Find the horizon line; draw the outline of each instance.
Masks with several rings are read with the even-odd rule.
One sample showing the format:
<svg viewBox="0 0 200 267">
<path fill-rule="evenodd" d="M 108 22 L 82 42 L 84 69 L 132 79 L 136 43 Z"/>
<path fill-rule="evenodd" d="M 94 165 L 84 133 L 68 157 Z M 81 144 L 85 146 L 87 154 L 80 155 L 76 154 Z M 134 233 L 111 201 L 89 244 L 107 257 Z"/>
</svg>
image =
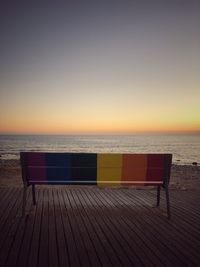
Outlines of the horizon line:
<svg viewBox="0 0 200 267">
<path fill-rule="evenodd" d="M 0 135 L 70 135 L 93 135 L 161 135 L 182 134 L 192 134 L 190 135 L 196 134 L 200 134 L 200 130 L 189 130 L 187 131 L 144 131 L 122 132 L 1 132 L 0 130 Z"/>
</svg>

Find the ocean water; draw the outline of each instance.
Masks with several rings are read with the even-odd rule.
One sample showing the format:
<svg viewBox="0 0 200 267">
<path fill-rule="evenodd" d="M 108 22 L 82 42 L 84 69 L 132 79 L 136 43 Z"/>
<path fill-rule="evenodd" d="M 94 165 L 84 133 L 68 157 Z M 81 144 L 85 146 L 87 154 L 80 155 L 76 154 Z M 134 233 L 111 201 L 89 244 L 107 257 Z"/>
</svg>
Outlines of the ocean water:
<svg viewBox="0 0 200 267">
<path fill-rule="evenodd" d="M 191 164 L 194 162 L 200 163 L 200 135 L 192 135 L 0 135 L 0 151 L 1 159 L 19 159 L 19 151 L 54 151 L 77 152 L 108 153 L 173 153 L 173 164 Z"/>
</svg>

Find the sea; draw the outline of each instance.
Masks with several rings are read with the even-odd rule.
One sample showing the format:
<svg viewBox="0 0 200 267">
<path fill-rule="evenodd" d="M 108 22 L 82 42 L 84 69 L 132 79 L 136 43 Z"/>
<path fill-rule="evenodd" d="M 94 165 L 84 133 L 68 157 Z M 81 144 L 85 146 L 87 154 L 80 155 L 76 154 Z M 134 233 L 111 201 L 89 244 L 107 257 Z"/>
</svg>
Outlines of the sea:
<svg viewBox="0 0 200 267">
<path fill-rule="evenodd" d="M 190 165 L 196 162 L 199 166 L 200 162 L 200 134 L 156 134 L 146 135 L 141 135 L 0 135 L 0 159 L 6 160 L 13 159 L 19 159 L 19 155 L 20 151 L 54 151 L 90 153 L 173 153 L 173 163 L 179 165 Z"/>
</svg>

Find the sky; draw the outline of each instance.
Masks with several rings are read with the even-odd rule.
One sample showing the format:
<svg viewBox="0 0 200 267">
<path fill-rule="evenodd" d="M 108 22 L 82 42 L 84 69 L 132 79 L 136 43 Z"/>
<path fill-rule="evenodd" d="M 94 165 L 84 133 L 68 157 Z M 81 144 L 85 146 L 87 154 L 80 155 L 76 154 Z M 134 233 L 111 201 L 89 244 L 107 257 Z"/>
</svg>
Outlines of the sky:
<svg viewBox="0 0 200 267">
<path fill-rule="evenodd" d="M 108 0 L 36 1 L 8 1 L 0 1 L 0 133 L 49 133 L 55 134 L 110 133 L 167 132 L 200 132 L 200 1 L 192 0 L 145 0 Z"/>
</svg>

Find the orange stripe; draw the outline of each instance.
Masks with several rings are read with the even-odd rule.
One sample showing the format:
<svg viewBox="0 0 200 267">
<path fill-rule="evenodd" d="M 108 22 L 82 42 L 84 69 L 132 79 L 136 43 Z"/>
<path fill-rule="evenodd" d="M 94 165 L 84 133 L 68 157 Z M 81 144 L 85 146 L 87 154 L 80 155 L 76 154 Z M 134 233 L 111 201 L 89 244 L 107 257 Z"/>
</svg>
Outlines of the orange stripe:
<svg viewBox="0 0 200 267">
<path fill-rule="evenodd" d="M 140 182 L 142 186 L 142 180 L 143 182 L 146 180 L 147 162 L 147 155 L 143 154 L 124 154 L 123 156 L 122 175 L 122 184 L 126 186 L 126 182 L 134 182 L 132 183 L 133 185 L 135 181 Z"/>
</svg>

